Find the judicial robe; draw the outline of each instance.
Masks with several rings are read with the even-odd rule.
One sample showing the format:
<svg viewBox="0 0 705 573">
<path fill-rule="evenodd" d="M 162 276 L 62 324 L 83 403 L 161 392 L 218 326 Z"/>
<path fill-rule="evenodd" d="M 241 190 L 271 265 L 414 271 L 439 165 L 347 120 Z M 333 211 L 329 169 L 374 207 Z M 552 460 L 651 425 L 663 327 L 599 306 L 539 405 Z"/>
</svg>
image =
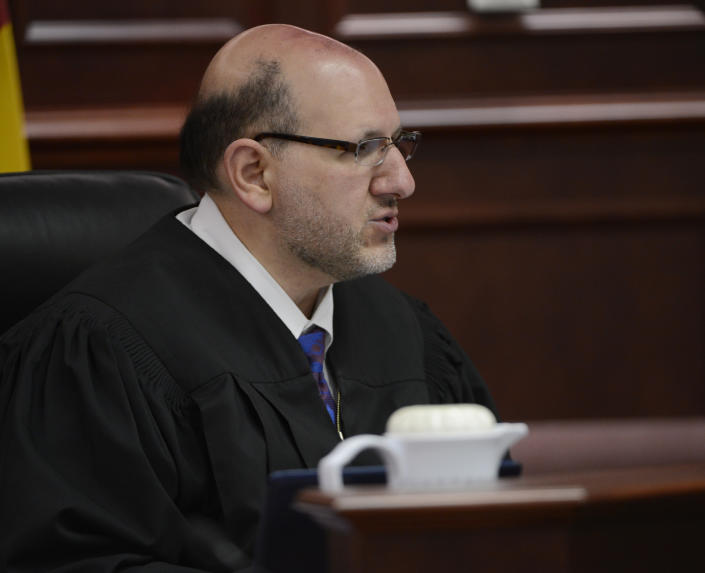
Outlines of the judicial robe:
<svg viewBox="0 0 705 573">
<path fill-rule="evenodd" d="M 117 256 L 89 270 L 1 338 L 0 347 L 0 553 L 7 571 L 236 571 L 248 569 L 269 471 L 314 466 L 340 439 L 320 399 L 306 359 L 297 341 L 253 287 L 227 262 L 170 215 Z M 465 354 L 424 304 L 399 292 L 377 276 L 334 285 L 334 342 L 326 358 L 340 393 L 343 434 L 382 433 L 388 416 L 400 406 L 425 403 L 478 402 L 494 408 L 484 384 Z"/>
</svg>

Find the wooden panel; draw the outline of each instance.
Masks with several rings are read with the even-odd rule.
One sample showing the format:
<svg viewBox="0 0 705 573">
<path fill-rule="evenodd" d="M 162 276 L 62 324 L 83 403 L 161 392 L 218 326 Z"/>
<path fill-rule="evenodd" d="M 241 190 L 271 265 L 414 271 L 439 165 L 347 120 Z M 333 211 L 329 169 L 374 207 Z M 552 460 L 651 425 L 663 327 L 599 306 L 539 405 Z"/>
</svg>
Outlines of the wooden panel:
<svg viewBox="0 0 705 573">
<path fill-rule="evenodd" d="M 489 19 L 464 13 L 437 13 L 420 15 L 348 15 L 336 27 L 337 36 L 358 48 L 375 61 L 388 79 L 393 94 L 400 99 L 448 98 L 487 95 L 519 95 L 680 90 L 697 89 L 705 85 L 705 16 L 693 7 L 668 7 L 661 9 L 555 11 L 545 10 L 530 14 Z"/>
<path fill-rule="evenodd" d="M 99 3 L 89 0 L 74 0 L 64 3 L 58 3 L 52 0 L 34 0 L 24 3 L 27 16 L 31 20 L 40 19 L 73 20 L 77 19 L 90 20 L 160 18 L 168 15 L 173 17 L 216 16 L 229 12 L 238 11 L 242 12 L 246 7 L 247 2 L 227 0 L 200 0 L 196 3 L 182 0 L 151 0 L 147 2 L 139 0 L 124 0 L 120 2 L 106 3 Z"/>
<path fill-rule="evenodd" d="M 153 19 L 140 21 L 129 20 L 79 21 L 33 21 L 27 27 L 24 37 L 26 45 L 33 46 L 49 45 L 54 46 L 99 45 L 103 46 L 128 45 L 175 44 L 173 45 L 213 42 L 219 42 L 236 34 L 243 30 L 233 20 L 225 18 L 211 18 L 207 19 L 157 20 Z"/>
<path fill-rule="evenodd" d="M 647 122 L 609 126 L 598 121 L 570 125 L 528 124 L 505 128 L 502 124 L 478 125 L 453 131 L 444 128 L 424 127 L 424 139 L 413 167 L 415 177 L 429 185 L 434 191 L 425 191 L 421 185 L 414 201 L 445 201 L 452 199 L 484 198 L 500 202 L 520 200 L 532 197 L 547 197 L 559 202 L 581 197 L 641 198 L 645 195 L 660 196 L 679 194 L 697 195 L 702 193 L 705 166 L 701 160 L 705 116 L 698 119 L 667 122 L 654 118 Z"/>
<path fill-rule="evenodd" d="M 16 28 L 23 31 L 30 23 L 47 21 L 96 23 L 103 22 L 118 21 L 138 23 L 142 21 L 171 19 L 177 23 L 181 20 L 224 18 L 239 20 L 251 26 L 251 19 L 259 12 L 252 7 L 252 2 L 227 0 L 203 0 L 196 2 L 185 0 L 153 0 L 145 2 L 139 0 L 105 3 L 98 3 L 87 0 L 75 0 L 71 2 L 60 3 L 50 0 L 10 0 L 10 6 Z"/>
<path fill-rule="evenodd" d="M 439 176 L 449 178 L 444 183 L 444 189 L 461 189 L 461 199 L 467 174 L 456 177 L 453 173 L 439 172 L 439 162 L 456 161 L 461 169 L 472 159 L 463 156 L 470 151 L 478 161 L 473 167 L 473 181 L 482 172 L 487 176 L 482 186 L 488 189 L 490 197 L 498 199 L 518 188 L 514 179 L 508 188 L 503 178 L 512 173 L 512 169 L 504 169 L 497 173 L 492 171 L 496 163 L 484 141 L 475 138 L 491 133 L 507 136 L 501 145 L 527 146 L 521 140 L 548 128 L 558 133 L 573 129 L 582 134 L 588 127 L 609 140 L 617 129 L 629 126 L 637 137 L 654 140 L 649 131 L 660 126 L 678 126 L 682 130 L 699 130 L 705 121 L 705 94 L 693 92 L 689 94 L 673 94 L 654 97 L 614 96 L 574 96 L 567 98 L 507 98 L 414 102 L 400 102 L 400 112 L 403 123 L 408 127 L 421 129 L 424 133 L 422 148 L 413 165 L 417 179 L 435 181 Z M 92 146 L 100 146 L 111 140 L 116 147 L 128 141 L 149 139 L 170 142 L 176 150 L 178 132 L 186 110 L 186 105 L 160 105 L 48 111 L 32 110 L 27 111 L 27 130 L 33 149 L 43 148 L 38 166 L 44 166 L 52 162 L 51 153 L 63 153 L 61 146 L 81 143 Z M 674 148 L 664 143 L 661 150 L 655 149 L 651 154 L 668 153 L 666 160 L 685 161 L 689 166 L 697 162 L 698 150 Z M 523 162 L 522 168 L 527 175 L 534 160 L 542 155 L 542 150 L 530 145 L 531 154 L 522 158 L 528 149 L 517 147 L 505 159 Z M 620 169 L 610 169 L 610 178 L 624 171 L 624 178 L 631 176 L 631 172 L 642 168 L 638 159 Z M 474 141 L 481 144 L 468 151 L 464 148 Z M 554 159 L 546 156 L 543 167 L 549 167 Z M 619 156 L 603 152 L 602 157 L 614 159 Z M 174 173 L 178 167 L 173 163 L 167 170 Z M 599 160 L 592 175 L 599 175 Z M 655 182 L 651 174 L 645 181 Z M 550 195 L 553 191 L 548 187 L 544 190 Z M 598 141 L 593 144 L 599 148 L 602 144 Z M 695 189 L 700 182 L 694 179 Z M 601 181 L 597 190 L 604 188 Z"/>
<path fill-rule="evenodd" d="M 206 65 L 217 49 L 227 40 L 258 18 L 259 11 L 254 9 L 253 3 L 212 0 L 205 2 L 138 2 L 102 3 L 78 2 L 58 4 L 54 2 L 28 2 L 24 0 L 14 0 L 11 5 L 25 105 L 27 110 L 69 107 L 127 105 L 149 103 L 183 103 L 191 101 Z"/>
<path fill-rule="evenodd" d="M 377 13 L 384 12 L 388 13 L 411 12 L 462 11 L 467 10 L 467 0 L 386 0 L 382 3 L 378 0 L 347 0 L 348 13 Z M 672 4 L 679 5 L 685 4 L 685 0 L 539 0 L 540 8 L 588 7 L 593 6 L 666 5 Z"/>
<path fill-rule="evenodd" d="M 566 226 L 523 228 L 424 232 L 402 231 L 398 239 L 399 263 L 388 275 L 392 282 L 426 300 L 461 342 L 487 381 L 505 419 L 518 420 L 547 418 L 694 415 L 705 413 L 705 363 L 705 311 L 702 295 L 705 285 L 705 239 L 702 220 L 698 224 L 624 225 L 597 224 L 583 227 Z"/>
<path fill-rule="evenodd" d="M 511 448 L 512 457 L 521 463 L 523 475 L 531 476 L 540 474 L 581 471 L 598 468 L 602 469 L 701 463 L 705 463 L 705 417 L 697 417 L 576 420 L 566 420 L 530 423 L 528 436 L 517 443 Z"/>
<path fill-rule="evenodd" d="M 505 417 L 512 419 L 567 417 L 704 414 L 705 410 L 705 299 L 704 167 L 700 151 L 705 148 L 705 132 L 700 125 L 692 129 L 674 126 L 609 130 L 599 127 L 576 130 L 534 130 L 532 134 L 496 131 L 469 135 L 428 133 L 414 169 L 417 195 L 400 206 L 399 262 L 388 274 L 391 281 L 429 303 L 460 340 L 489 383 Z"/>
<path fill-rule="evenodd" d="M 289 0 L 270 0 L 266 3 L 262 3 L 265 7 L 260 15 L 263 18 L 256 23 L 261 24 L 272 22 L 282 22 L 298 26 L 329 35 L 334 26 L 345 12 L 347 0 L 312 0 L 293 2 Z"/>
<path fill-rule="evenodd" d="M 627 32 L 640 32 L 654 29 L 675 31 L 694 28 L 702 30 L 704 19 L 702 11 L 693 6 L 679 4 L 671 6 L 598 7 L 592 6 L 576 9 L 555 9 L 545 8 L 524 12 L 511 12 L 488 15 L 471 13 L 464 11 L 443 11 L 384 13 L 351 13 L 344 15 L 335 30 L 347 39 L 383 39 L 388 38 L 506 35 L 533 35 L 579 33 L 617 34 Z"/>
<path fill-rule="evenodd" d="M 327 532 L 331 545 L 331 571 L 338 573 L 380 573 L 435 570 L 458 571 L 589 573 L 596 572 L 621 573 L 627 571 L 659 572 L 697 569 L 700 563 L 699 535 L 705 523 L 705 465 L 694 464 L 656 468 L 640 467 L 618 470 L 568 473 L 479 484 L 458 491 L 396 492 L 377 487 L 347 488 L 340 493 L 328 494 L 315 490 L 306 490 L 299 494 L 296 507 L 316 519 Z"/>
<path fill-rule="evenodd" d="M 49 49 L 25 49 L 22 72 L 23 91 L 27 110 L 144 104 L 181 103 L 191 101 L 196 92 L 202 75 L 208 62 L 220 46 L 220 42 L 165 46 L 151 42 L 147 45 L 129 45 L 115 46 L 95 45 L 53 46 Z"/>
<path fill-rule="evenodd" d="M 554 127 L 569 127 L 582 124 L 593 124 L 619 126 L 643 123 L 647 126 L 658 123 L 670 123 L 676 121 L 682 124 L 693 122 L 701 123 L 705 122 L 705 94 L 693 93 L 685 94 L 666 94 L 634 97 L 622 95 L 525 98 L 505 98 L 446 101 L 430 100 L 398 103 L 403 124 L 418 129 L 430 128 L 437 130 L 445 127 L 449 131 L 477 132 L 488 129 L 515 128 L 519 126 Z"/>
<path fill-rule="evenodd" d="M 27 128 L 34 169 L 135 169 L 158 170 L 178 175 L 178 134 L 187 110 L 184 106 L 159 106 L 90 110 L 28 112 Z"/>
<path fill-rule="evenodd" d="M 14 18 L 26 108 L 158 103 L 182 103 L 190 101 L 208 61 L 218 47 L 245 25 L 270 21 L 287 21 L 321 30 L 333 30 L 338 37 L 357 46 L 375 60 L 387 76 L 394 95 L 400 99 L 483 95 L 695 89 L 705 85 L 705 18 L 695 7 L 681 5 L 622 8 L 543 9 L 532 13 L 489 18 L 460 11 L 451 12 L 364 14 L 346 13 L 344 3 L 315 0 L 294 5 L 279 0 L 257 5 L 256 10 L 250 3 L 230 5 L 215 2 L 200 8 L 191 4 L 137 10 L 132 18 L 124 18 L 126 8 L 107 10 L 102 18 L 91 19 L 94 11 L 64 13 L 60 18 L 46 3 L 32 4 L 15 0 Z"/>
</svg>

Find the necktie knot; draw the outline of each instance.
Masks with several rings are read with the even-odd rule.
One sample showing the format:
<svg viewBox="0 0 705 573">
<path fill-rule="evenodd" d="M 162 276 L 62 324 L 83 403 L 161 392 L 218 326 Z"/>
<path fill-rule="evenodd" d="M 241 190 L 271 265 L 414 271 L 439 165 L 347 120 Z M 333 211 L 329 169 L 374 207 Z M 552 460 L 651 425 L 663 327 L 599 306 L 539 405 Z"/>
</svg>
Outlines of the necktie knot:
<svg viewBox="0 0 705 573">
<path fill-rule="evenodd" d="M 315 328 L 299 337 L 299 342 L 309 361 L 312 372 L 319 373 L 323 373 L 323 364 L 325 356 L 325 331 L 319 327 Z"/>
</svg>

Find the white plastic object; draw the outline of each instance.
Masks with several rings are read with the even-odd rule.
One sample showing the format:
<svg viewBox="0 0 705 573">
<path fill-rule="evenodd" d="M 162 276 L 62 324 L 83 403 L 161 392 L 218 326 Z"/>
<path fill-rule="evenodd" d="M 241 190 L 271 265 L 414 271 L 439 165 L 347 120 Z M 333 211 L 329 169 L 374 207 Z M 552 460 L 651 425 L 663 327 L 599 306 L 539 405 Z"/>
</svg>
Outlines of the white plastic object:
<svg viewBox="0 0 705 573">
<path fill-rule="evenodd" d="M 420 490 L 461 488 L 472 483 L 496 480 L 501 460 L 506 450 L 517 441 L 528 434 L 528 426 L 522 423 L 499 423 L 487 429 L 448 433 L 422 433 L 373 435 L 365 434 L 352 437 L 340 442 L 328 455 L 321 459 L 318 466 L 319 488 L 328 493 L 335 493 L 343 490 L 342 471 L 344 466 L 363 450 L 373 449 L 379 452 L 387 469 L 388 488 L 395 490 Z"/>
</svg>

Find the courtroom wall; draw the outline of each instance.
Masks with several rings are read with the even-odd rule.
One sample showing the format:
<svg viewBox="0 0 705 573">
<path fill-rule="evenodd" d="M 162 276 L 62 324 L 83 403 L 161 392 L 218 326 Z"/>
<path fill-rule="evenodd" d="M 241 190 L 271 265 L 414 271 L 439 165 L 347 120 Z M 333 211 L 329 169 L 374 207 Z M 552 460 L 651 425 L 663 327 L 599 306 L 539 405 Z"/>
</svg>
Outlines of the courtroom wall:
<svg viewBox="0 0 705 573">
<path fill-rule="evenodd" d="M 154 169 L 178 173 L 177 132 L 207 62 L 223 42 L 245 27 L 280 20 L 327 33 L 362 50 L 381 66 L 399 106 L 404 126 L 424 131 L 423 145 L 412 166 L 418 192 L 400 207 L 399 262 L 387 278 L 408 292 L 427 301 L 464 346 L 491 387 L 506 419 L 705 415 L 705 16 L 696 4 L 680 1 L 545 0 L 538 11 L 497 15 L 472 13 L 459 0 L 360 0 L 149 2 L 94 3 L 11 0 L 33 163 L 35 168 Z"/>
</svg>

